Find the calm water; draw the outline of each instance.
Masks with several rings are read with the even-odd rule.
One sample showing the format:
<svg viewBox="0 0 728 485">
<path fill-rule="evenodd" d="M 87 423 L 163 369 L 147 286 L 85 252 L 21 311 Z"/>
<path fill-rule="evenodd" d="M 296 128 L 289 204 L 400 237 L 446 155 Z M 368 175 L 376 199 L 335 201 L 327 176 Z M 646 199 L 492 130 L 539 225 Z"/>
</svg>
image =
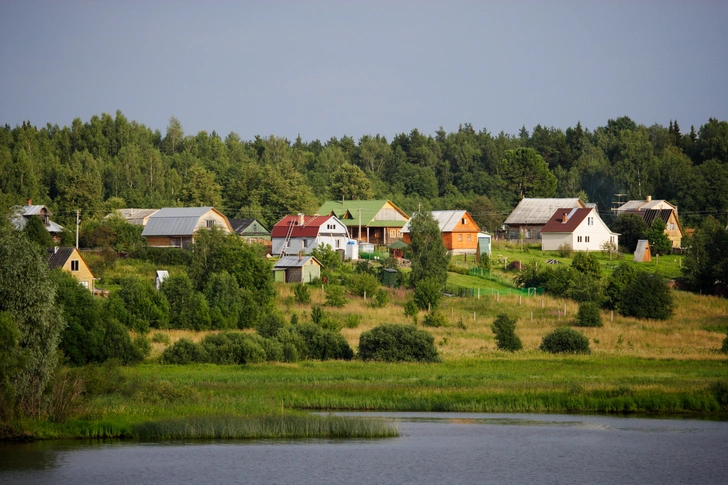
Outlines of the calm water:
<svg viewBox="0 0 728 485">
<path fill-rule="evenodd" d="M 371 416 L 390 418 L 397 422 L 401 438 L 379 440 L 327 441 L 175 442 L 146 444 L 126 442 L 45 442 L 17 445 L 0 445 L 0 484 L 167 484 L 190 483 L 321 484 L 469 484 L 481 483 L 508 484 L 580 484 L 593 483 L 616 484 L 728 484 L 728 421 L 665 420 L 587 416 L 495 414 L 417 413 L 370 413 Z"/>
</svg>

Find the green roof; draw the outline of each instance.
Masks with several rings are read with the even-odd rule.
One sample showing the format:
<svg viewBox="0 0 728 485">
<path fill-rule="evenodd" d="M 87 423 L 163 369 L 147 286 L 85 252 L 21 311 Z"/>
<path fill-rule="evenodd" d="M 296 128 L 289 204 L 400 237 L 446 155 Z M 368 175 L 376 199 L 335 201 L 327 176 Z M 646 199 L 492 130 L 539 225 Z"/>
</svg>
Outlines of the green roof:
<svg viewBox="0 0 728 485">
<path fill-rule="evenodd" d="M 348 227 L 360 225 L 359 212 L 361 208 L 361 225 L 365 227 L 402 227 L 406 221 L 396 220 L 374 220 L 375 216 L 381 211 L 388 202 L 394 207 L 397 207 L 388 200 L 347 200 L 343 201 L 326 201 L 317 212 L 319 215 L 327 215 L 333 213 Z"/>
</svg>

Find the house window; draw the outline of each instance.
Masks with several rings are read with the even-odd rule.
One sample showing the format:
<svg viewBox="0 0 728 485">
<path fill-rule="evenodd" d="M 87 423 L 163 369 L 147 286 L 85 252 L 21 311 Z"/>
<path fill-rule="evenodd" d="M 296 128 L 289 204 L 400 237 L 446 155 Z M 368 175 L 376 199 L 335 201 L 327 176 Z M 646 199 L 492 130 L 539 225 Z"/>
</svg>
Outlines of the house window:
<svg viewBox="0 0 728 485">
<path fill-rule="evenodd" d="M 79 271 L 79 261 L 77 260 L 72 260 L 71 263 L 71 271 Z"/>
<path fill-rule="evenodd" d="M 397 237 L 400 238 L 402 237 L 402 233 L 401 231 L 397 231 Z"/>
<path fill-rule="evenodd" d="M 465 225 L 467 224 L 466 218 L 462 218 L 461 221 L 462 224 Z"/>
<path fill-rule="evenodd" d="M 340 242 L 342 242 L 338 239 L 336 239 L 336 247 L 337 249 L 340 248 Z"/>
<path fill-rule="evenodd" d="M 582 242 L 582 236 L 577 236 L 577 242 Z"/>
<path fill-rule="evenodd" d="M 471 234 L 467 234 L 467 240 L 469 243 L 472 239 Z"/>
<path fill-rule="evenodd" d="M 594 219 L 595 218 L 591 217 L 586 218 L 588 219 L 588 225 L 590 226 L 594 225 Z"/>
<path fill-rule="evenodd" d="M 586 243 L 590 242 L 590 236 L 585 236 L 585 242 L 588 242 Z"/>
<path fill-rule="evenodd" d="M 336 228 L 335 224 L 327 224 L 327 230 L 335 230 Z"/>
<path fill-rule="evenodd" d="M 462 234 L 458 234 L 458 241 L 461 242 L 462 242 L 463 239 Z"/>
<path fill-rule="evenodd" d="M 397 231 L 395 229 L 391 229 L 389 232 L 391 238 L 393 238 L 397 237 Z"/>
<path fill-rule="evenodd" d="M 89 287 L 89 282 L 87 281 L 81 281 L 80 283 L 84 288 L 88 289 Z"/>
<path fill-rule="evenodd" d="M 206 223 L 206 227 L 209 229 L 214 227 L 215 225 L 215 220 L 207 220 Z"/>
</svg>

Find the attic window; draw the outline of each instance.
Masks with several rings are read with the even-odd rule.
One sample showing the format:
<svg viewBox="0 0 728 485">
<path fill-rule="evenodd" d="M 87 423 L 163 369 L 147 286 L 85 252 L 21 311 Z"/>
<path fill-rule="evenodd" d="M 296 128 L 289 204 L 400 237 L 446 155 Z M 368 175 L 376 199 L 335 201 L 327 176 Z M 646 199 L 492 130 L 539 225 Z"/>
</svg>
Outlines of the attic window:
<svg viewBox="0 0 728 485">
<path fill-rule="evenodd" d="M 79 271 L 79 261 L 77 260 L 72 260 L 71 263 L 71 271 Z"/>
<path fill-rule="evenodd" d="M 214 227 L 215 225 L 215 220 L 207 220 L 206 223 L 206 227 L 209 229 Z"/>
<path fill-rule="evenodd" d="M 594 219 L 595 218 L 591 217 L 586 218 L 588 219 L 588 225 L 590 226 L 594 225 Z"/>
<path fill-rule="evenodd" d="M 467 218 L 462 218 L 461 221 L 462 224 L 465 225 L 467 224 L 466 219 Z"/>
</svg>

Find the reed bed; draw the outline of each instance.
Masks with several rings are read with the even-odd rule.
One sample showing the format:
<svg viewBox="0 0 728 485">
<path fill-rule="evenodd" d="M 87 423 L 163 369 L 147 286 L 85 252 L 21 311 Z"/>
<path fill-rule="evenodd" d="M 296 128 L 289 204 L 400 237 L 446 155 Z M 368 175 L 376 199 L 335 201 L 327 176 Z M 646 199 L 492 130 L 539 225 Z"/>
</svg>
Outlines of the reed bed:
<svg viewBox="0 0 728 485">
<path fill-rule="evenodd" d="M 400 436 L 395 425 L 386 421 L 361 417 L 348 417 L 305 415 L 283 415 L 263 417 L 209 416 L 161 420 L 141 423 L 133 427 L 133 437 L 143 440 L 194 439 L 294 439 L 317 438 L 339 439 L 350 438 L 383 438 Z"/>
</svg>

